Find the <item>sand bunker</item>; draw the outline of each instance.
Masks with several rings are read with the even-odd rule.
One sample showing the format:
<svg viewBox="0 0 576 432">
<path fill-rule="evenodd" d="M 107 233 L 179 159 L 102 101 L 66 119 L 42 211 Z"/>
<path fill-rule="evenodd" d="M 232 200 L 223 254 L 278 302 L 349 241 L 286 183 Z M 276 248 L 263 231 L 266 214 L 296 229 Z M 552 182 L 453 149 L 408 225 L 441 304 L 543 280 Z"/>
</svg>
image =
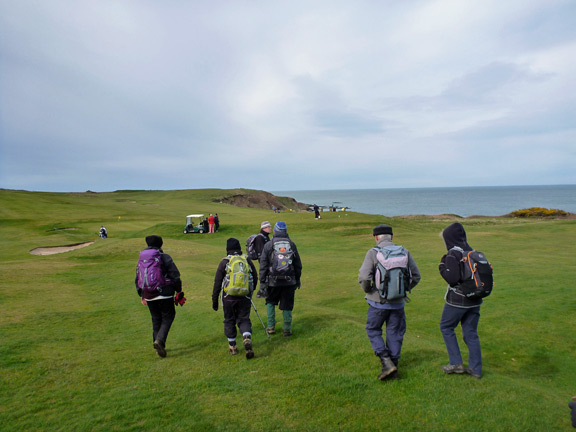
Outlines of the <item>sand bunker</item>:
<svg viewBox="0 0 576 432">
<path fill-rule="evenodd" d="M 67 252 L 74 250 L 83 248 L 94 244 L 94 241 L 89 241 L 91 242 L 80 243 L 69 245 L 58 246 L 46 247 L 41 247 L 30 250 L 30 254 L 37 255 L 49 255 Z"/>
</svg>

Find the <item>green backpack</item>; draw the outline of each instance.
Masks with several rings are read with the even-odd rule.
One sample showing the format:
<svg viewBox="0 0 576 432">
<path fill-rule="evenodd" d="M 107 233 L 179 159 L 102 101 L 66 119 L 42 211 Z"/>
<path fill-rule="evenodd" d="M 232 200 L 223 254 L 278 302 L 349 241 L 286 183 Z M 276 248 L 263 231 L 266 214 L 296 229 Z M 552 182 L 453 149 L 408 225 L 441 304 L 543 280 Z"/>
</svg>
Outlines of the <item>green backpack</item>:
<svg viewBox="0 0 576 432">
<path fill-rule="evenodd" d="M 223 288 L 224 296 L 229 296 L 243 297 L 248 296 L 252 293 L 253 287 L 253 281 L 246 255 L 228 255 L 227 257 L 229 261 L 226 266 L 226 277 L 224 278 L 222 288 Z"/>
</svg>

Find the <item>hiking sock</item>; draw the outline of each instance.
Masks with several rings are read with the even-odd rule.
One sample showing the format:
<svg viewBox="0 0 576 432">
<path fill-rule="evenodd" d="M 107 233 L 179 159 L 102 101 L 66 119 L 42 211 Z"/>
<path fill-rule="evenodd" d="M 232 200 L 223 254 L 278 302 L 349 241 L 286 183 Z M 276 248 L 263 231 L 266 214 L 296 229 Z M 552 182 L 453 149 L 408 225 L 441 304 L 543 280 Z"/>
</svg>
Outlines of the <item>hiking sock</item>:
<svg viewBox="0 0 576 432">
<path fill-rule="evenodd" d="M 267 320 L 268 328 L 273 329 L 275 328 L 275 305 L 269 303 L 266 305 L 267 309 Z"/>
<path fill-rule="evenodd" d="M 286 332 L 291 332 L 292 316 L 292 311 L 284 310 L 283 313 L 283 331 Z"/>
</svg>

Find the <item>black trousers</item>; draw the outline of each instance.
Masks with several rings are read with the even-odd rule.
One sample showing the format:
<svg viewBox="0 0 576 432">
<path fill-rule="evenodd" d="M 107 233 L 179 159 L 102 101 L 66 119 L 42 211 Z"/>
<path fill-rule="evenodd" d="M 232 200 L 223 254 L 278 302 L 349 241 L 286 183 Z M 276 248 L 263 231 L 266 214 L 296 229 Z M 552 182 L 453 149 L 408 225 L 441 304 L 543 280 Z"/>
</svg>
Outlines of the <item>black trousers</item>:
<svg viewBox="0 0 576 432">
<path fill-rule="evenodd" d="M 236 325 L 238 328 L 242 334 L 246 332 L 252 333 L 250 317 L 251 307 L 251 303 L 250 299 L 243 297 L 234 298 L 230 296 L 231 297 L 224 298 L 223 302 L 224 320 L 224 333 L 227 338 L 236 338 L 237 334 Z"/>
<path fill-rule="evenodd" d="M 292 311 L 294 307 L 296 285 L 292 285 L 288 286 L 268 286 L 268 295 L 266 298 L 266 304 L 270 304 L 279 305 L 280 310 Z"/>
<path fill-rule="evenodd" d="M 153 328 L 153 341 L 158 340 L 164 348 L 165 346 L 168 334 L 175 317 L 175 307 L 173 298 L 167 299 L 160 299 L 147 302 L 148 307 L 151 315 Z"/>
</svg>

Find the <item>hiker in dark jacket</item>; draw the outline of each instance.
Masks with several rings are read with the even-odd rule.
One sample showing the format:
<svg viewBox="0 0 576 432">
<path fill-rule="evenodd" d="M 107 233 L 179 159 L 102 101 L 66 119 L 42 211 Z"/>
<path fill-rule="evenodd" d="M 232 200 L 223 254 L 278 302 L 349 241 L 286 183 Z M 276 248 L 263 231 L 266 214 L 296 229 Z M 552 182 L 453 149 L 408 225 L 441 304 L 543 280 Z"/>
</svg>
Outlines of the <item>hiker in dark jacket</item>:
<svg viewBox="0 0 576 432">
<path fill-rule="evenodd" d="M 266 243 L 270 241 L 269 235 L 271 234 L 272 227 L 269 221 L 263 221 L 261 224 L 261 229 L 257 236 L 254 240 L 254 248 L 256 252 L 258 257 L 259 262 L 263 250 Z"/>
<path fill-rule="evenodd" d="M 569 406 L 571 410 L 571 415 L 572 425 L 575 429 L 576 427 L 576 396 L 574 396 L 569 403 Z"/>
<path fill-rule="evenodd" d="M 138 273 L 135 281 L 137 293 L 142 298 L 142 303 L 148 306 L 151 315 L 153 327 L 153 346 L 157 353 L 161 357 L 166 357 L 166 351 L 165 347 L 168 334 L 175 317 L 175 311 L 174 294 L 182 292 L 182 283 L 180 277 L 180 273 L 170 256 L 162 251 L 163 240 L 162 237 L 156 235 L 146 236 L 147 249 L 156 249 L 161 252 L 161 267 L 166 279 L 169 283 L 168 285 L 159 287 L 155 292 L 143 291 L 138 285 Z"/>
<path fill-rule="evenodd" d="M 265 245 L 267 243 L 270 241 L 269 235 L 272 229 L 272 227 L 269 221 L 263 221 L 261 224 L 261 229 L 254 239 L 254 249 L 257 255 L 258 260 L 260 263 L 260 258 Z M 256 295 L 259 298 L 265 298 L 265 294 L 260 287 Z"/>
<path fill-rule="evenodd" d="M 235 355 L 238 353 L 236 340 L 237 332 L 236 325 L 242 334 L 247 359 L 253 358 L 254 354 L 251 337 L 252 331 L 250 318 L 251 306 L 251 302 L 250 297 L 242 296 L 225 295 L 223 288 L 223 283 L 226 279 L 227 273 L 227 266 L 232 256 L 241 256 L 242 252 L 240 242 L 234 238 L 229 238 L 226 245 L 227 257 L 221 260 L 216 271 L 213 288 L 212 299 L 212 306 L 215 311 L 218 310 L 220 294 L 222 290 L 222 300 L 224 315 L 224 332 L 228 340 L 230 354 Z M 247 262 L 249 266 L 249 272 L 252 277 L 252 286 L 249 295 L 252 296 L 252 291 L 258 283 L 258 275 L 252 260 L 246 257 Z"/>
<path fill-rule="evenodd" d="M 464 253 L 474 249 L 468 244 L 464 227 L 459 223 L 453 223 L 444 230 L 442 234 L 448 252 L 441 259 L 439 270 L 441 275 L 449 285 L 445 297 L 445 303 L 440 323 L 440 327 L 449 356 L 449 364 L 441 367 L 446 374 L 461 374 L 466 373 L 476 378 L 481 378 L 482 368 L 481 348 L 477 330 L 480 316 L 480 306 L 482 302 L 482 298 L 473 298 L 465 296 L 459 288 L 459 284 L 462 280 L 462 274 L 463 270 L 461 261 Z M 469 362 L 468 369 L 464 368 L 462 358 L 454 329 L 461 324 L 464 341 L 468 348 L 469 354 L 468 358 Z"/>
<path fill-rule="evenodd" d="M 365 293 L 365 298 L 369 306 L 367 316 L 366 331 L 375 355 L 380 359 L 382 367 L 381 373 L 377 376 L 379 380 L 393 379 L 399 377 L 397 372 L 406 326 L 406 321 L 404 308 L 405 298 L 387 300 L 381 296 L 374 283 L 376 270 L 378 261 L 377 256 L 378 252 L 374 247 L 367 251 L 364 261 L 359 270 L 358 280 Z M 393 235 L 392 227 L 382 224 L 373 228 L 373 235 L 378 248 L 396 246 L 392 241 Z M 407 261 L 407 266 L 410 276 L 410 290 L 418 284 L 421 279 L 419 270 L 409 251 L 406 249 Z M 382 336 L 384 324 L 386 324 L 386 342 Z"/>
<path fill-rule="evenodd" d="M 302 263 L 296 245 L 290 239 L 287 232 L 287 227 L 285 222 L 279 221 L 274 225 L 274 235 L 272 240 L 266 243 L 260 258 L 260 274 L 261 288 L 266 297 L 267 315 L 267 330 L 268 334 L 275 334 L 275 326 L 276 322 L 275 313 L 275 308 L 278 304 L 283 313 L 283 334 L 286 338 L 292 335 L 292 314 L 296 289 L 300 288 L 301 282 Z M 276 263 L 283 258 L 282 253 L 287 251 L 281 251 L 275 252 L 275 244 L 279 250 L 282 242 L 288 242 L 292 255 L 291 262 L 285 260 L 282 264 L 286 265 L 287 273 L 281 274 L 275 266 Z"/>
</svg>

